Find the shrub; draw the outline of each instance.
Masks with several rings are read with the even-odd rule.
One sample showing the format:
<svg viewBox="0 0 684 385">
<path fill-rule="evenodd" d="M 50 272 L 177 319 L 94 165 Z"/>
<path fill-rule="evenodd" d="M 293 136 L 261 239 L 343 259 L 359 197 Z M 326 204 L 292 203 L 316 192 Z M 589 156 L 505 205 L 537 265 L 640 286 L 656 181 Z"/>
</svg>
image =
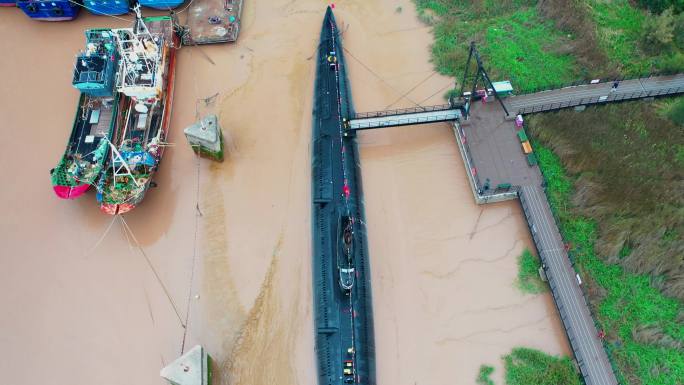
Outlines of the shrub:
<svg viewBox="0 0 684 385">
<path fill-rule="evenodd" d="M 539 268 L 542 266 L 539 258 L 531 253 L 529 249 L 525 249 L 522 254 L 518 258 L 518 267 L 519 267 L 517 283 L 520 290 L 526 293 L 533 294 L 541 293 L 547 291 L 548 287 L 541 279 L 539 275 Z"/>
<path fill-rule="evenodd" d="M 494 367 L 487 365 L 481 365 L 478 376 L 475 382 L 479 385 L 495 385 L 493 381 L 490 377 L 490 376 L 494 371 Z"/>
<path fill-rule="evenodd" d="M 671 105 L 667 114 L 667 115 L 670 120 L 676 124 L 684 126 L 684 97 Z"/>
<path fill-rule="evenodd" d="M 645 50 L 658 50 L 668 46 L 672 43 L 674 36 L 675 22 L 672 9 L 667 9 L 658 16 L 647 18 L 643 26 L 643 42 Z"/>
</svg>

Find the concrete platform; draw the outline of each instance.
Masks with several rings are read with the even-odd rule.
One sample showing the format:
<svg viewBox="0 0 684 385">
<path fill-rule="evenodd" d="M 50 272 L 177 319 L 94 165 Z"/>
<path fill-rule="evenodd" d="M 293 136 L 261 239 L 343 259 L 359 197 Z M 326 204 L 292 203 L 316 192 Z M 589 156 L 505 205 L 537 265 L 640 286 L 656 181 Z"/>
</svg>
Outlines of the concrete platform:
<svg viewBox="0 0 684 385">
<path fill-rule="evenodd" d="M 188 45 L 209 44 L 236 41 L 239 35 L 241 14 L 244 0 L 196 0 L 189 6 L 186 31 L 183 37 L 183 44 Z"/>
</svg>

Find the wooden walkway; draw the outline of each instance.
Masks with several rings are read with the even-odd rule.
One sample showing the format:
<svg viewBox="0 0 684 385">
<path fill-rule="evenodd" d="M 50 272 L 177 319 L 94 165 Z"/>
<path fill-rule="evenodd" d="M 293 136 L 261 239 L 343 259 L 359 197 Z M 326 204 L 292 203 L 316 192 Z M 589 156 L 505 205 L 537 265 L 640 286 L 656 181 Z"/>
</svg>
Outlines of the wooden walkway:
<svg viewBox="0 0 684 385">
<path fill-rule="evenodd" d="M 587 303 L 580 287 L 580 282 L 571 263 L 542 187 L 538 185 L 521 187 L 518 193 L 521 204 L 535 244 L 543 265 L 554 300 L 582 375 L 587 385 L 614 385 L 618 383 L 600 339 Z"/>
<path fill-rule="evenodd" d="M 511 97 L 504 100 L 507 107 L 512 114 L 524 114 L 548 111 L 577 106 L 596 104 L 680 94 L 684 94 L 684 74 L 668 76 L 661 76 L 620 81 L 617 88 L 613 90 L 613 83 L 609 82 L 576 86 Z"/>
</svg>

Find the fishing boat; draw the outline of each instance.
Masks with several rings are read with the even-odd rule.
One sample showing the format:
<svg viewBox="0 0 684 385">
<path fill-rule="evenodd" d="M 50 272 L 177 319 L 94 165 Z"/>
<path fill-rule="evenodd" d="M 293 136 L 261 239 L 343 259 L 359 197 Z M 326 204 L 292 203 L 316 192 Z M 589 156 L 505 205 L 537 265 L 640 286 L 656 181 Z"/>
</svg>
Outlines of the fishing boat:
<svg viewBox="0 0 684 385">
<path fill-rule="evenodd" d="M 163 10 L 169 10 L 177 7 L 182 4 L 185 0 L 138 0 L 138 3 L 143 6 L 156 9 Z M 232 1 L 228 0 L 226 1 Z"/>
<path fill-rule="evenodd" d="M 120 15 L 127 14 L 130 9 L 130 4 L 129 0 L 84 0 L 84 6 L 92 13 L 98 15 Z"/>
<path fill-rule="evenodd" d="M 339 234 L 338 238 L 337 263 L 339 278 L 339 282 L 341 287 L 344 291 L 348 291 L 352 289 L 354 283 L 355 273 L 353 258 L 354 256 L 354 249 L 353 245 L 354 241 L 354 223 L 353 218 L 348 211 L 344 215 L 340 215 L 338 223 Z"/>
<path fill-rule="evenodd" d="M 35 20 L 48 21 L 66 21 L 71 20 L 77 17 L 80 7 L 80 0 L 18 0 L 16 4 L 26 15 Z"/>
<path fill-rule="evenodd" d="M 126 96 L 127 102 L 123 112 L 124 120 L 110 148 L 110 162 L 103 175 L 98 190 L 98 199 L 101 211 L 113 215 L 126 213 L 136 207 L 143 199 L 148 188 L 153 185 L 152 177 L 157 170 L 163 155 L 165 142 L 169 127 L 172 104 L 176 54 L 180 41 L 176 33 L 177 25 L 175 18 L 167 16 L 141 18 L 139 7 L 135 7 L 136 20 L 133 28 L 115 29 L 117 46 L 121 56 L 116 85 L 117 90 Z"/>
<path fill-rule="evenodd" d="M 108 144 L 116 128 L 119 97 L 114 88 L 114 76 L 119 64 L 113 33 L 110 29 L 93 29 L 85 31 L 86 49 L 77 56 L 71 84 L 81 92 L 72 130 L 64 153 L 58 164 L 51 172 L 53 189 L 58 197 L 66 199 L 75 199 L 87 191 L 89 187 L 95 183 L 103 168 L 107 155 Z"/>
</svg>

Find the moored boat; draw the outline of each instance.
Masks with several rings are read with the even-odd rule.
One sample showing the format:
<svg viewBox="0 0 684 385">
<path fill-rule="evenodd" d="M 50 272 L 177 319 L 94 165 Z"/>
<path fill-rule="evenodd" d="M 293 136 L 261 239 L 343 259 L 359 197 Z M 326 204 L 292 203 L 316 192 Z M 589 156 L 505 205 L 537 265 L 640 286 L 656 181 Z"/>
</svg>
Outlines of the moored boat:
<svg viewBox="0 0 684 385">
<path fill-rule="evenodd" d="M 138 0 L 138 3 L 143 6 L 156 9 L 163 10 L 169 10 L 177 7 L 181 5 L 185 0 Z"/>
<path fill-rule="evenodd" d="M 127 14 L 130 9 L 130 4 L 129 0 L 83 0 L 83 4 L 88 10 L 90 12 L 97 15 L 120 15 Z"/>
<path fill-rule="evenodd" d="M 127 97 L 123 123 L 112 143 L 110 163 L 103 174 L 98 196 L 101 211 L 112 215 L 125 213 L 133 209 L 142 201 L 163 156 L 165 140 L 168 132 L 172 104 L 176 50 L 180 46 L 174 18 L 168 16 L 140 18 L 139 9 L 136 9 L 137 18 L 133 28 L 115 30 L 118 50 L 121 56 L 117 80 L 117 90 Z"/>
<path fill-rule="evenodd" d="M 58 164 L 51 172 L 51 179 L 54 191 L 58 197 L 65 199 L 74 199 L 86 192 L 91 185 L 95 184 L 102 170 L 107 157 L 108 144 L 112 137 L 117 126 L 117 119 L 120 99 L 114 88 L 114 76 L 119 62 L 112 31 L 107 29 L 86 30 L 86 50 L 77 56 L 72 81 L 72 85 L 81 91 L 79 102 L 71 133 L 64 153 Z"/>
<path fill-rule="evenodd" d="M 18 0 L 16 4 L 26 15 L 35 20 L 48 21 L 67 21 L 76 18 L 80 9 L 80 0 Z"/>
</svg>

